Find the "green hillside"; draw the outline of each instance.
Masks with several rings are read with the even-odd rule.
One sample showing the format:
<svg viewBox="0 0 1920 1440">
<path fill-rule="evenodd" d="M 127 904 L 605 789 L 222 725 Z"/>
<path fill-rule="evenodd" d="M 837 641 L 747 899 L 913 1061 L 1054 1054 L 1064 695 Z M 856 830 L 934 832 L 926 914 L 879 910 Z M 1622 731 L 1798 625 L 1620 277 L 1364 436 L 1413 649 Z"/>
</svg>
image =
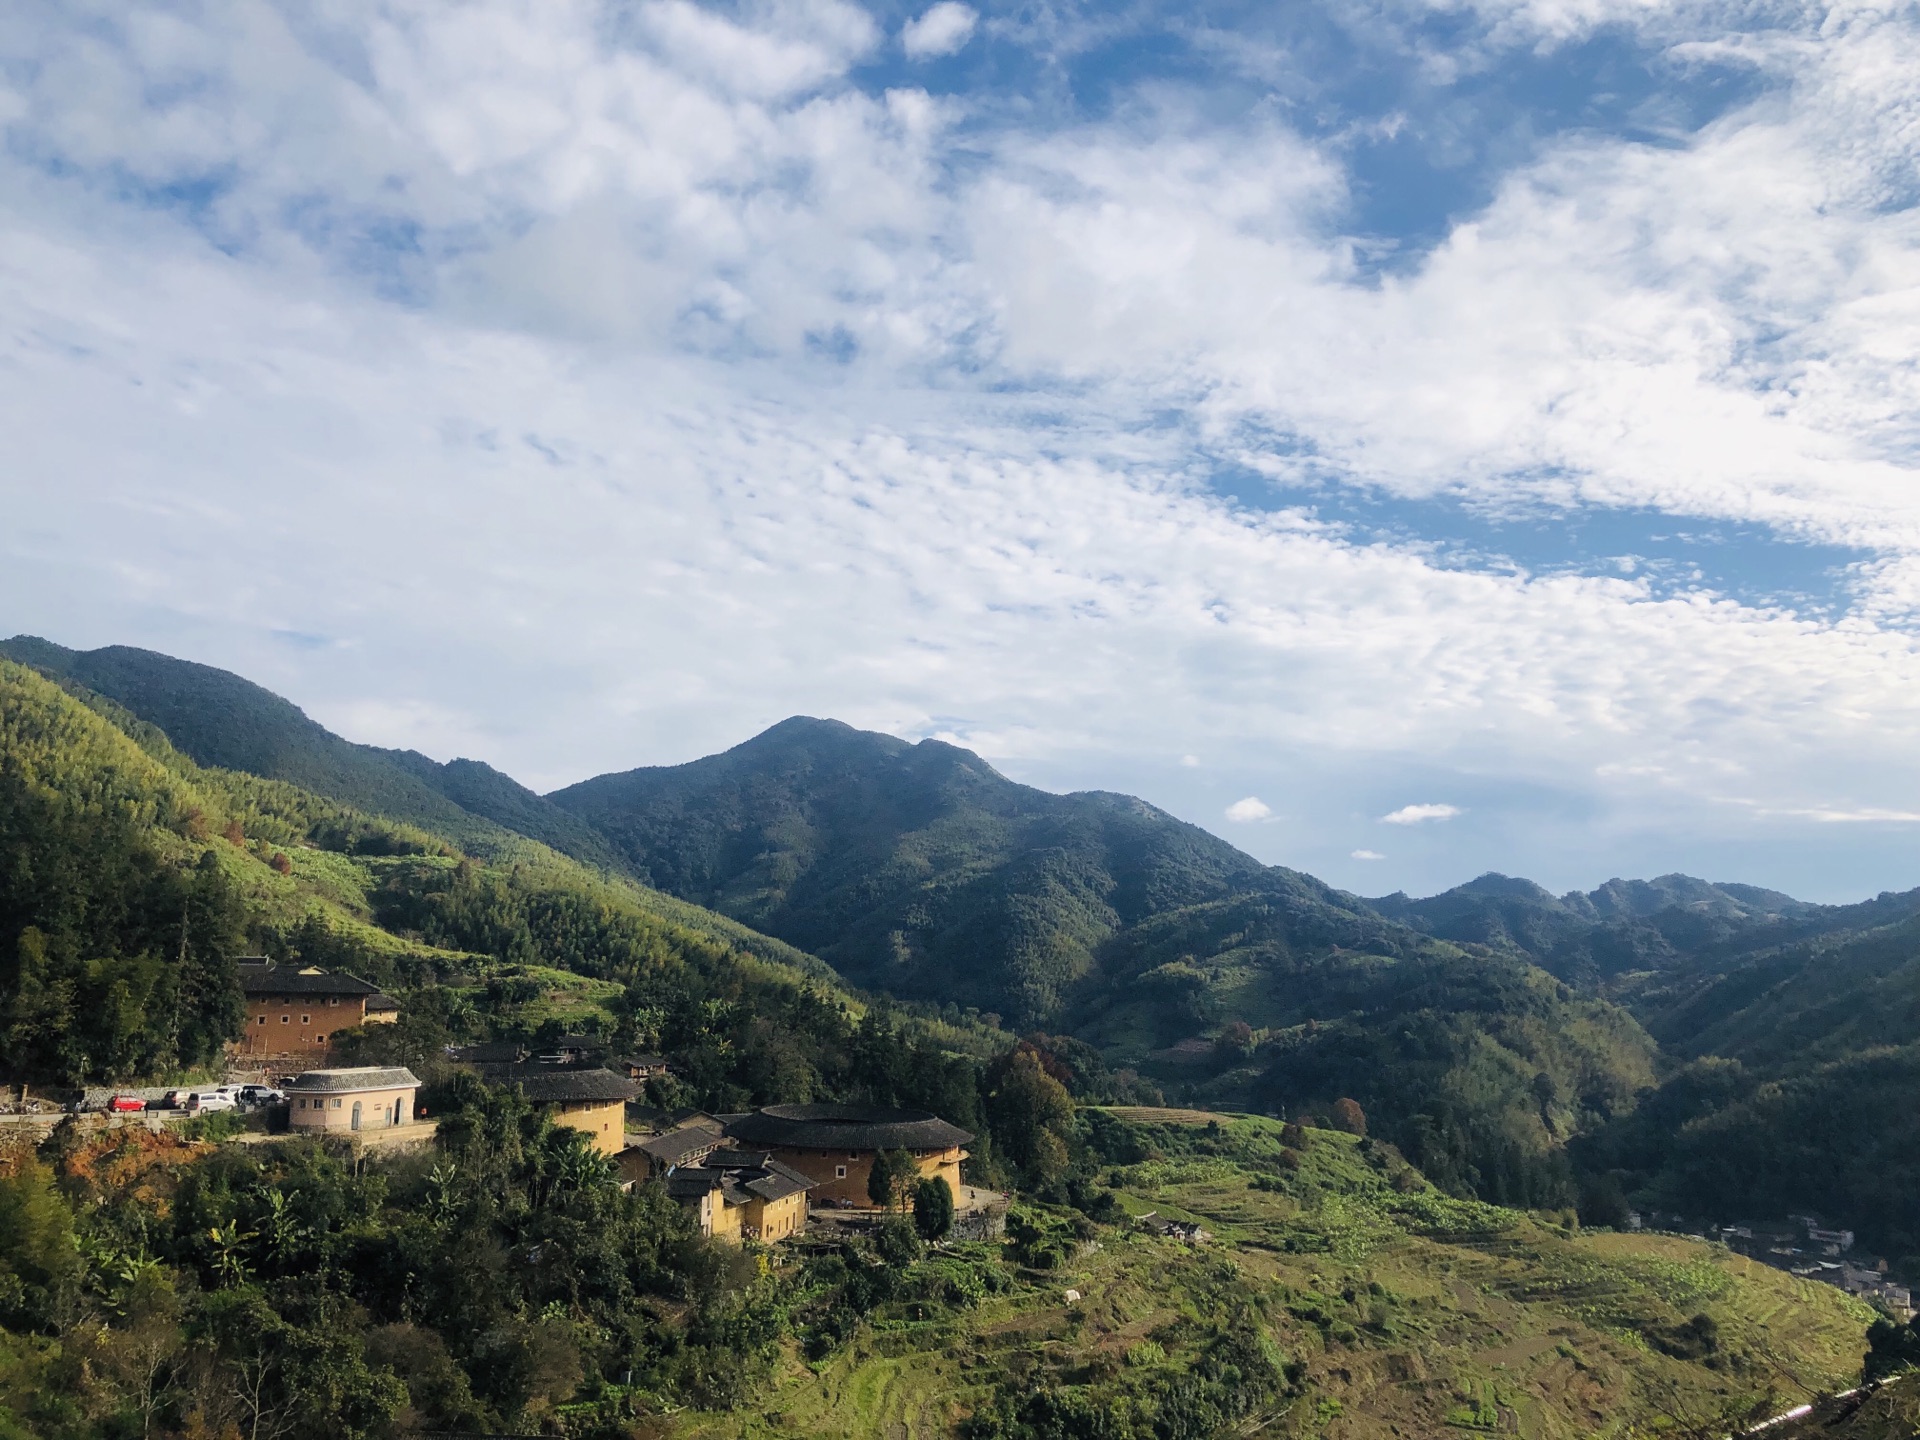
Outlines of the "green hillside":
<svg viewBox="0 0 1920 1440">
<path fill-rule="evenodd" d="M 991 1010 L 1092 1042 L 1111 1066 L 1141 1073 L 1173 1095 L 1302 1113 L 1353 1097 L 1439 1180 L 1465 1193 L 1524 1203 L 1570 1203 L 1575 1190 L 1560 1149 L 1569 1136 L 1626 1109 L 1654 1077 L 1653 1045 L 1629 1017 L 1603 1000 L 1577 996 L 1508 948 L 1466 947 L 1423 934 L 1304 874 L 1266 865 L 1140 801 L 1102 793 L 1054 795 L 1010 782 L 972 753 L 931 740 L 915 745 L 830 722 L 795 718 L 717 757 L 589 780 L 552 797 L 604 833 L 651 882 L 795 941 L 871 988 Z"/>
<path fill-rule="evenodd" d="M 416 753 L 354 744 L 325 729 L 288 701 L 230 672 L 131 647 L 114 646 L 81 653 L 29 635 L 0 642 L 0 655 L 70 681 L 117 704 L 162 731 L 175 748 L 201 765 L 285 781 L 360 811 L 420 825 L 481 853 L 512 841 L 501 830 L 532 838 L 590 864 L 620 869 L 620 859 L 595 834 L 534 793 L 482 763 L 459 760 L 442 765 Z"/>
<path fill-rule="evenodd" d="M 854 1024 L 864 1007 L 816 961 L 725 919 L 590 870 L 524 837 L 490 858 L 462 853 L 443 835 L 352 809 L 284 782 L 199 765 L 110 701 L 74 696 L 28 668 L 0 660 L 0 936 L 7 1057 L 17 1080 L 77 1083 L 165 1078 L 211 1063 L 239 1023 L 233 956 L 263 953 L 349 969 L 396 991 L 408 1014 L 399 1029 L 368 1037 L 425 1064 L 444 1042 L 531 1031 L 541 1023 L 596 1028 L 644 1048 L 673 1048 L 690 1078 L 685 1100 L 726 1106 L 845 1093 L 864 1084 Z M 926 1042 L 980 1048 L 987 1034 L 921 1026 Z"/>
<path fill-rule="evenodd" d="M 1756 887 L 1729 883 L 1715 884 L 1675 873 L 1649 881 L 1615 879 L 1590 892 L 1555 896 L 1531 881 L 1491 873 L 1438 895 L 1417 899 L 1399 893 L 1365 902 L 1378 913 L 1437 937 L 1513 951 L 1566 980 L 1584 984 L 1604 984 L 1621 975 L 1671 967 L 1705 952 L 1751 944 L 1768 944 L 1824 926 L 1836 910 Z"/>
<path fill-rule="evenodd" d="M 909 1267 L 843 1347 L 783 1355 L 747 1415 L 688 1413 L 673 1431 L 700 1437 L 807 1436 L 1133 1437 L 1243 1435 L 1358 1437 L 1505 1434 L 1544 1438 L 1717 1435 L 1854 1381 L 1868 1312 L 1843 1296 L 1694 1241 L 1584 1231 L 1515 1211 L 1452 1200 L 1424 1185 L 1387 1146 L 1316 1129 L 1293 1135 L 1262 1118 L 1132 1110 L 1088 1114 L 1092 1149 L 1109 1154 L 1098 1193 L 1118 1211 L 1110 1225 L 1039 1208 L 1015 1216 L 1005 1277 L 984 1285 L 951 1260 Z M 1205 1224 L 1213 1238 L 1196 1248 L 1119 1219 L 1146 1214 Z"/>
<path fill-rule="evenodd" d="M 1222 841 L 1124 795 L 1053 795 L 1008 781 L 970 752 L 799 718 L 705 761 L 601 777 L 543 799 L 488 766 L 352 745 L 240 677 L 123 647 L 80 653 L 24 638 L 8 643 L 136 741 L 213 816 L 247 805 L 248 842 L 280 844 L 326 923 L 242 916 L 249 946 L 326 955 L 386 975 L 387 954 L 484 954 L 415 969 L 463 979 L 462 1003 L 502 993 L 501 966 L 541 977 L 510 1023 L 624 1023 L 601 948 L 637 953 L 580 914 L 637 914 L 725 953 L 941 1008 L 957 1034 L 987 1035 L 995 1019 L 1092 1044 L 1085 1062 L 1056 1038 L 1092 1095 L 1150 1095 L 1300 1114 L 1352 1099 L 1432 1177 L 1458 1194 L 1554 1206 L 1588 1195 L 1592 1215 L 1618 1214 L 1627 1199 L 1705 1216 L 1803 1208 L 1833 1215 L 1920 1270 L 1920 1208 L 1911 1202 L 1902 1091 L 1920 1033 L 1920 893 L 1830 908 L 1749 886 L 1672 875 L 1555 896 L 1526 881 L 1490 875 L 1435 897 L 1358 900 L 1297 872 L 1261 865 Z M 173 1003 L 160 957 L 191 846 L 162 822 L 154 884 L 101 953 L 129 956 L 125 976 L 97 965 L 65 989 L 96 1011 L 112 983 L 162 1009 Z M 233 914 L 204 875 L 189 917 Z M 814 1056 L 802 1087 L 845 1083 Z M 175 1052 L 163 1037 L 139 1064 Z"/>
</svg>

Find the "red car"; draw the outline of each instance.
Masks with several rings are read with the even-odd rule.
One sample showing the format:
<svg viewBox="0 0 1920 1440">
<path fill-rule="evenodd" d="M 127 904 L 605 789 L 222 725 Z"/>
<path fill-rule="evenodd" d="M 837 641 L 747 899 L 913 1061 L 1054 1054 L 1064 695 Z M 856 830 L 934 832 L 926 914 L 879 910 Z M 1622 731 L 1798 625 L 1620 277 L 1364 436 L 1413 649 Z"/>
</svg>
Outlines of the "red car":
<svg viewBox="0 0 1920 1440">
<path fill-rule="evenodd" d="M 109 1111 L 119 1113 L 144 1111 L 146 1107 L 146 1102 L 138 1097 L 122 1095 L 114 1095 L 110 1100 L 107 1107 Z"/>
</svg>

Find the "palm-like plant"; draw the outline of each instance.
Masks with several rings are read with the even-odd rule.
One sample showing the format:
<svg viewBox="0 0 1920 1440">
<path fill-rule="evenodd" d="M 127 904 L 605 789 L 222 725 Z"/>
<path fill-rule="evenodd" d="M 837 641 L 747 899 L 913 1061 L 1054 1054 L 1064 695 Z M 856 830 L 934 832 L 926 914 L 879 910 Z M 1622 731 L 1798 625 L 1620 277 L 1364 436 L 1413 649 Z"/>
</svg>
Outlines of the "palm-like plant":
<svg viewBox="0 0 1920 1440">
<path fill-rule="evenodd" d="M 210 1228 L 209 1237 L 214 1253 L 214 1270 L 222 1287 L 243 1284 L 249 1276 L 250 1269 L 242 1253 L 243 1247 L 259 1237 L 255 1232 L 241 1230 L 237 1219 Z"/>
</svg>

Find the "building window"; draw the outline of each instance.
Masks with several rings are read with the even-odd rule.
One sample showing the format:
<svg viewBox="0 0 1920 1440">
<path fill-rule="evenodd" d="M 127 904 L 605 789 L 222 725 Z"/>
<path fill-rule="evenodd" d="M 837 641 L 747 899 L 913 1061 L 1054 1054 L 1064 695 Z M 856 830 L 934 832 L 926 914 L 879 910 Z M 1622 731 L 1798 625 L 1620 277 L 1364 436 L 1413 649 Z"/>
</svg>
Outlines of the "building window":
<svg viewBox="0 0 1920 1440">
<path fill-rule="evenodd" d="M 337 1006 L 339 1002 L 338 997 L 333 997 L 329 996 L 326 1002 L 329 1006 Z"/>
<path fill-rule="evenodd" d="M 262 1015 L 257 1018 L 257 1024 L 264 1027 L 268 1022 L 268 1018 L 264 1015 Z"/>
<path fill-rule="evenodd" d="M 283 1025 L 290 1023 L 291 1016 L 286 1013 L 281 1016 Z"/>
<path fill-rule="evenodd" d="M 310 1015 L 303 1014 L 301 1018 L 301 1024 L 304 1026 L 310 1023 Z"/>
<path fill-rule="evenodd" d="M 844 1164 L 836 1167 L 836 1179 L 844 1179 L 847 1175 L 847 1168 Z"/>
<path fill-rule="evenodd" d="M 317 1033 L 314 1037 L 315 1043 L 325 1043 L 327 1039 L 327 1035 L 324 1033 Z"/>
<path fill-rule="evenodd" d="M 332 1108 L 342 1108 L 343 1101 L 337 1098 L 332 1101 Z"/>
</svg>

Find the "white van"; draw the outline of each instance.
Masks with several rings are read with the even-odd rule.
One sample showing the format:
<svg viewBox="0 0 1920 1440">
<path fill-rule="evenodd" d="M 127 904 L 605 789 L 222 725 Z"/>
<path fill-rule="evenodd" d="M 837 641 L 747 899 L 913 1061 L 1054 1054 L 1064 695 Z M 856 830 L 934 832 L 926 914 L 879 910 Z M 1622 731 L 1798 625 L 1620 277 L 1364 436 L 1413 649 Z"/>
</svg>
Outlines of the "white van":
<svg viewBox="0 0 1920 1440">
<path fill-rule="evenodd" d="M 208 1113 L 233 1110 L 238 1107 L 233 1095 L 217 1090 L 196 1091 L 188 1095 L 184 1108 L 188 1113 Z"/>
</svg>

